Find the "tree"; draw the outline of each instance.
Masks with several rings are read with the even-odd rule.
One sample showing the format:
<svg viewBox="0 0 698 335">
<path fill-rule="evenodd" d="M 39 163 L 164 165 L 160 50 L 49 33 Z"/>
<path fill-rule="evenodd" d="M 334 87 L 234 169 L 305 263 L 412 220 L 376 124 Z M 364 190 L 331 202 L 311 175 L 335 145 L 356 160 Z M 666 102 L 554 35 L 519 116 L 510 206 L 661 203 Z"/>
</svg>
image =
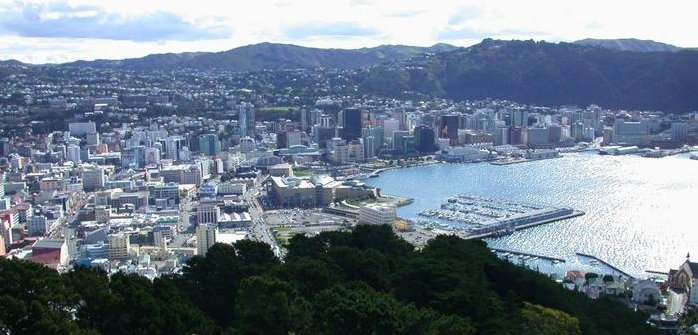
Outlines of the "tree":
<svg viewBox="0 0 698 335">
<path fill-rule="evenodd" d="M 298 292 L 291 284 L 274 278 L 253 276 L 242 281 L 235 309 L 238 322 L 236 326 L 245 334 L 271 334 L 285 335 L 290 332 L 299 333 L 306 333 L 312 318 L 312 307 Z"/>
<path fill-rule="evenodd" d="M 566 313 L 556 310 L 537 305 L 531 304 L 526 302 L 521 310 L 523 321 L 522 329 L 524 334 L 539 335 L 582 335 L 579 324 L 579 321 L 575 318 Z"/>
</svg>

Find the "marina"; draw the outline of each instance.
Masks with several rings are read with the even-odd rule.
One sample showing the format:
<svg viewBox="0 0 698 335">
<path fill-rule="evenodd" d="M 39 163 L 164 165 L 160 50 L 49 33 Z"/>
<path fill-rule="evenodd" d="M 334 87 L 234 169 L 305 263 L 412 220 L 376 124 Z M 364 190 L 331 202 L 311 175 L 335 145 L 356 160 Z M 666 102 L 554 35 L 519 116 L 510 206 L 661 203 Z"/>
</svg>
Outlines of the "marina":
<svg viewBox="0 0 698 335">
<path fill-rule="evenodd" d="M 417 224 L 426 229 L 440 228 L 446 230 L 454 230 L 465 238 L 480 238 L 505 235 L 521 229 L 582 215 L 585 213 L 568 208 L 545 207 L 477 196 L 461 194 L 450 198 L 437 209 L 423 210 L 417 214 L 429 220 L 418 220 Z"/>
<path fill-rule="evenodd" d="M 366 183 L 380 188 L 382 193 L 413 198 L 412 204 L 398 208 L 398 217 L 414 222 L 414 228 L 418 230 L 426 224 L 434 229 L 425 233 L 431 236 L 436 229 L 466 237 L 466 231 L 460 232 L 461 227 L 477 227 L 463 223 L 419 215 L 422 211 L 439 210 L 449 196 L 465 194 L 494 199 L 504 199 L 516 203 L 542 205 L 583 211 L 584 215 L 518 230 L 484 238 L 490 247 L 566 259 L 568 263 L 580 257 L 575 252 L 582 252 L 602 259 L 636 278 L 647 278 L 646 269 L 664 270 L 668 264 L 684 259 L 687 252 L 698 254 L 696 234 L 698 230 L 695 225 L 688 224 L 694 215 L 694 200 L 698 190 L 698 173 L 688 153 L 650 160 L 637 155 L 599 155 L 596 150 L 579 153 L 563 153 L 559 159 L 542 160 L 531 164 L 517 164 L 495 167 L 488 163 L 462 164 L 442 164 L 386 171 L 377 178 L 369 178 Z M 592 268 L 588 258 L 571 268 Z M 540 263 L 541 268 L 550 267 L 550 261 Z"/>
</svg>

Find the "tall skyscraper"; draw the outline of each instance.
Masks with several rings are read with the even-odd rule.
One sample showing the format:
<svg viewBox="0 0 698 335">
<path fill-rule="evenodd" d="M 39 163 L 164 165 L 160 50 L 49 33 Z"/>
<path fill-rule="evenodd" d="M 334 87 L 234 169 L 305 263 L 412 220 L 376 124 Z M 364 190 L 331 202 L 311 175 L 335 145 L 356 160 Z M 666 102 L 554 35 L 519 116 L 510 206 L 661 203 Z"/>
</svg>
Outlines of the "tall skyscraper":
<svg viewBox="0 0 698 335">
<path fill-rule="evenodd" d="M 255 113 L 254 106 L 250 103 L 241 103 L 239 111 L 239 117 L 238 121 L 242 138 L 249 136 L 249 137 L 254 138 L 255 136 Z"/>
<path fill-rule="evenodd" d="M 207 252 L 216 242 L 218 230 L 216 224 L 199 224 L 196 229 L 197 243 L 197 247 L 198 255 L 205 256 Z"/>
<path fill-rule="evenodd" d="M 430 153 L 435 151 L 435 136 L 433 128 L 426 126 L 421 126 L 415 127 L 414 132 L 416 146 L 416 150 L 421 153 Z"/>
<path fill-rule="evenodd" d="M 357 139 L 361 137 L 362 121 L 362 113 L 360 109 L 354 108 L 348 108 L 343 111 L 343 126 L 344 134 L 343 138 L 348 141 Z"/>
<path fill-rule="evenodd" d="M 528 124 L 528 112 L 524 109 L 516 109 L 511 112 L 511 126 L 522 128 L 527 128 Z"/>
<path fill-rule="evenodd" d="M 203 154 L 210 156 L 214 156 L 221 152 L 221 143 L 216 134 L 203 134 L 198 136 L 199 147 L 199 151 Z"/>
<path fill-rule="evenodd" d="M 459 119 L 461 118 L 457 115 L 445 115 L 441 117 L 438 138 L 445 138 L 449 139 L 452 145 L 457 143 L 458 139 Z"/>
</svg>

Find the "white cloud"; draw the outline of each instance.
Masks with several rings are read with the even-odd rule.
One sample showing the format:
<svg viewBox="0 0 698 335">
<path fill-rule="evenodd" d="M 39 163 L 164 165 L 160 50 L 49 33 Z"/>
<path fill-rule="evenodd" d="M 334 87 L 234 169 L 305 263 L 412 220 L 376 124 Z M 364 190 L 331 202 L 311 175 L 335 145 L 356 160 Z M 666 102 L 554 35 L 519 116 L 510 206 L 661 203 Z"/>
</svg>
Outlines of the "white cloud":
<svg viewBox="0 0 698 335">
<path fill-rule="evenodd" d="M 157 29 L 144 32 L 142 37 L 98 31 L 83 33 L 80 39 L 68 36 L 57 36 L 0 31 L 0 58 L 37 62 L 54 62 L 81 59 L 137 57 L 152 53 L 191 51 L 220 51 L 243 45 L 269 41 L 319 47 L 353 48 L 386 44 L 430 45 L 441 42 L 465 45 L 476 43 L 483 37 L 533 39 L 556 41 L 570 41 L 585 38 L 612 38 L 631 37 L 656 40 L 687 47 L 698 46 L 698 23 L 692 16 L 698 9 L 698 5 L 691 1 L 673 0 L 654 2 L 621 0 L 611 1 L 592 0 L 582 1 L 538 0 L 527 1 L 509 0 L 436 0 L 427 2 L 420 0 L 262 0 L 255 1 L 179 0 L 126 0 L 114 1 L 56 0 L 43 1 L 23 0 L 22 4 L 60 8 L 75 8 L 72 12 L 56 11 L 45 13 L 45 18 L 67 17 L 79 21 L 98 13 L 104 18 L 121 18 L 121 24 L 160 13 L 170 13 L 163 20 L 174 23 L 162 38 L 145 38 L 160 33 Z M 0 0 L 0 17 L 18 8 L 17 0 Z M 180 28 L 188 26 L 201 30 L 201 39 Z M 115 22 L 105 22 L 103 27 L 113 27 Z M 219 34 L 226 31 L 232 34 Z"/>
</svg>

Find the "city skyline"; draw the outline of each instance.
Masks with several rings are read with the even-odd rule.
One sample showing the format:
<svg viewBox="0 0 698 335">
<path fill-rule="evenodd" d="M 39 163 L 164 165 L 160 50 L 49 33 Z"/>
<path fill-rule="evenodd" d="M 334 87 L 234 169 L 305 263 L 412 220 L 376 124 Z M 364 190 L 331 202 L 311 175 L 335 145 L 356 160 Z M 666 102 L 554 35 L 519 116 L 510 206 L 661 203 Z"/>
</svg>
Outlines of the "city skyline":
<svg viewBox="0 0 698 335">
<path fill-rule="evenodd" d="M 539 1 L 534 4 L 505 1 L 440 1 L 426 5 L 416 2 L 351 0 L 328 3 L 315 1 L 268 1 L 241 4 L 200 1 L 194 9 L 191 2 L 154 1 L 150 2 L 122 1 L 115 3 L 102 3 L 91 1 L 41 1 L 0 1 L 0 60 L 15 59 L 30 63 L 58 63 L 80 60 L 134 58 L 156 53 L 195 51 L 220 51 L 262 42 L 287 43 L 311 47 L 348 49 L 390 44 L 427 46 L 439 43 L 448 43 L 460 46 L 470 46 L 486 38 L 544 40 L 554 42 L 569 42 L 586 38 L 631 38 L 648 39 L 684 47 L 698 46 L 698 37 L 691 33 L 695 29 L 690 17 L 694 5 L 683 3 L 632 3 L 621 1 L 610 4 L 599 1 L 585 2 L 582 9 L 580 4 Z"/>
</svg>

